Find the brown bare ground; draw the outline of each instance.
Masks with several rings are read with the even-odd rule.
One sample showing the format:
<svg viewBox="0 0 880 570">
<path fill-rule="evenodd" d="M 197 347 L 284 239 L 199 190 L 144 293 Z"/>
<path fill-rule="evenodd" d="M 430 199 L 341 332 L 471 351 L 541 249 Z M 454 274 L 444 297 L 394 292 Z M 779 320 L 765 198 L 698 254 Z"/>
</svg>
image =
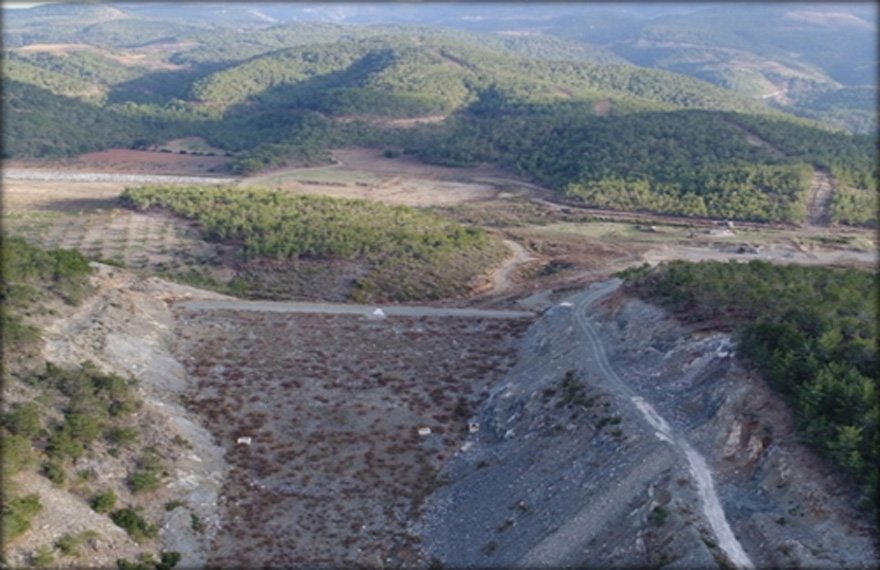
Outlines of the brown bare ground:
<svg viewBox="0 0 880 570">
<path fill-rule="evenodd" d="M 362 121 L 371 124 L 385 127 L 408 128 L 421 124 L 433 124 L 441 122 L 448 117 L 445 115 L 429 115 L 405 118 L 396 118 L 368 115 L 347 115 L 334 117 L 335 121 L 341 123 L 349 123 L 357 121 Z"/>
<path fill-rule="evenodd" d="M 383 173 L 403 176 L 408 175 L 424 178 L 467 179 L 483 176 L 504 175 L 505 173 L 497 168 L 489 166 L 467 167 L 451 167 L 425 164 L 413 155 L 402 155 L 392 159 L 382 156 L 383 149 L 377 148 L 345 148 L 333 150 L 333 155 L 342 167 L 350 170 L 374 173 Z"/>
<path fill-rule="evenodd" d="M 607 116 L 613 109 L 613 105 L 610 100 L 604 99 L 594 104 L 594 111 L 595 115 L 602 117 Z"/>
<path fill-rule="evenodd" d="M 5 215 L 35 211 L 60 211 L 73 212 L 98 208 L 109 208 L 115 206 L 118 197 L 127 184 L 120 182 L 72 182 L 3 180 L 3 208 Z"/>
<path fill-rule="evenodd" d="M 292 182 L 282 183 L 276 186 L 294 193 L 315 194 L 343 198 L 367 199 L 392 204 L 414 207 L 443 206 L 457 205 L 465 202 L 489 200 L 497 196 L 497 190 L 488 184 L 464 183 L 438 180 L 396 177 L 385 184 L 365 186 L 357 184 L 346 184 L 338 186 L 330 186 L 305 182 Z"/>
<path fill-rule="evenodd" d="M 456 168 L 426 164 L 411 156 L 403 155 L 390 159 L 382 155 L 383 149 L 347 148 L 332 151 L 337 164 L 328 167 L 274 169 L 243 180 L 243 184 L 271 186 L 299 193 L 318 194 L 344 198 L 359 198 L 415 207 L 448 206 L 469 202 L 490 200 L 497 197 L 503 185 L 497 181 L 506 175 L 495 167 L 485 166 Z"/>
<path fill-rule="evenodd" d="M 205 156 L 127 149 L 111 149 L 102 151 L 88 153 L 58 161 L 51 161 L 31 159 L 25 160 L 5 161 L 4 168 L 43 168 L 62 171 L 105 172 L 110 173 L 139 174 L 198 175 L 215 175 L 219 172 L 224 172 L 229 159 L 225 157 Z"/>
<path fill-rule="evenodd" d="M 187 371 L 198 383 L 186 402 L 225 448 L 231 468 L 221 501 L 226 523 L 216 538 L 209 566 L 379 567 L 418 564 L 416 546 L 407 526 L 419 513 L 422 498 L 437 485 L 436 468 L 462 445 L 472 411 L 493 383 L 515 363 L 514 343 L 527 322 L 471 319 L 394 317 L 378 320 L 352 316 L 199 311 L 177 308 L 180 356 L 187 362 Z M 251 445 L 235 444 L 238 437 L 253 437 Z M 418 436 L 418 427 L 431 427 L 430 436 Z"/>
</svg>

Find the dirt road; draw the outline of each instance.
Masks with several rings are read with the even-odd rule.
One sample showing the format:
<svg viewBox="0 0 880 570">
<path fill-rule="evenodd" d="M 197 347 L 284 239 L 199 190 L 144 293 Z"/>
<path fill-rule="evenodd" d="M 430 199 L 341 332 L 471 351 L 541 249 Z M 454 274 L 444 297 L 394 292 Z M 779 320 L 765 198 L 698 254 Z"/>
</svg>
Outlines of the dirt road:
<svg viewBox="0 0 880 570">
<path fill-rule="evenodd" d="M 502 265 L 493 272 L 491 276 L 492 288 L 476 298 L 481 298 L 501 294 L 510 290 L 514 285 L 512 277 L 522 266 L 537 259 L 528 250 L 518 243 L 511 240 L 505 239 L 504 242 L 513 252 L 513 256 L 509 257 Z"/>
<path fill-rule="evenodd" d="M 373 318 L 382 318 L 392 316 L 421 317 L 491 318 L 500 319 L 510 319 L 531 318 L 535 316 L 533 312 L 493 310 L 406 306 L 379 306 L 344 304 L 293 302 L 253 301 L 214 299 L 212 300 L 189 300 L 179 303 L 184 308 L 190 310 L 224 310 L 293 313 L 344 314 L 362 315 Z"/>
<path fill-rule="evenodd" d="M 58 170 L 36 169 L 4 169 L 1 178 L 11 180 L 55 181 L 90 182 L 162 183 L 177 184 L 225 184 L 235 182 L 235 178 L 223 177 L 189 176 L 132 174 L 93 172 L 77 172 Z"/>
<path fill-rule="evenodd" d="M 600 336 L 585 314 L 594 303 L 616 290 L 621 282 L 615 279 L 604 284 L 596 290 L 583 294 L 574 304 L 573 311 L 574 319 L 584 333 L 594 360 L 605 380 L 619 393 L 627 396 L 635 404 L 645 419 L 656 431 L 657 438 L 669 443 L 684 452 L 692 475 L 697 484 L 702 504 L 703 513 L 714 533 L 719 545 L 734 565 L 740 568 L 749 568 L 753 566 L 751 561 L 734 535 L 728 523 L 722 506 L 716 492 L 712 476 L 703 457 L 682 437 L 674 434 L 671 427 L 651 405 L 633 393 L 630 387 L 624 384 L 608 360 Z"/>
</svg>

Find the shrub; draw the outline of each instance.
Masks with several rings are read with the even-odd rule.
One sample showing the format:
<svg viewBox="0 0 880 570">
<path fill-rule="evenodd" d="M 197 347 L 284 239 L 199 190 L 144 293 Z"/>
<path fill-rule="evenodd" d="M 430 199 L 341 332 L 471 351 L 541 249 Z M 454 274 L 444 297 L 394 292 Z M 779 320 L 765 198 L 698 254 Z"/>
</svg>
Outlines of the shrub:
<svg viewBox="0 0 880 570">
<path fill-rule="evenodd" d="M 666 521 L 668 517 L 668 511 L 662 506 L 655 506 L 650 513 L 648 517 L 649 522 L 655 526 L 659 526 L 663 525 Z"/>
<path fill-rule="evenodd" d="M 50 566 L 54 561 L 54 556 L 51 548 L 47 545 L 40 545 L 31 556 L 31 564 L 35 567 L 42 568 Z"/>
<path fill-rule="evenodd" d="M 121 446 L 125 446 L 136 441 L 138 436 L 137 430 L 129 427 L 116 427 L 118 428 L 113 428 L 108 431 L 105 436 L 108 442 L 114 445 Z"/>
<path fill-rule="evenodd" d="M 158 474 L 152 471 L 137 470 L 129 476 L 128 486 L 134 494 L 145 491 L 153 490 L 159 487 L 160 481 Z"/>
<path fill-rule="evenodd" d="M 199 534 L 203 533 L 205 529 L 204 523 L 198 515 L 191 513 L 191 529 L 195 532 Z"/>
<path fill-rule="evenodd" d="M 118 570 L 170 570 L 178 564 L 181 558 L 180 553 L 172 551 L 161 552 L 160 560 L 156 561 L 152 555 L 148 553 L 142 553 L 136 561 L 129 561 L 125 559 L 117 559 L 117 566 Z"/>
<path fill-rule="evenodd" d="M 42 430 L 42 422 L 38 405 L 32 402 L 20 404 L 15 404 L 10 412 L 6 414 L 3 420 L 3 424 L 11 433 L 30 438 L 36 437 Z"/>
<path fill-rule="evenodd" d="M 185 506 L 184 502 L 180 500 L 171 500 L 173 501 L 166 502 L 164 506 L 166 511 L 172 511 L 179 507 Z"/>
<path fill-rule="evenodd" d="M 127 508 L 116 510 L 110 516 L 115 524 L 124 530 L 135 540 L 139 542 L 157 536 L 158 530 L 156 526 L 148 522 L 141 516 L 136 508 L 128 507 Z"/>
<path fill-rule="evenodd" d="M 160 473 L 162 465 L 158 457 L 154 453 L 148 452 L 142 455 L 138 460 L 136 469 L 130 476 L 128 482 L 129 488 L 135 493 L 152 490 L 158 488 L 161 482 L 160 477 Z"/>
<path fill-rule="evenodd" d="M 0 441 L 0 452 L 2 452 L 2 470 L 4 475 L 8 477 L 18 472 L 34 463 L 35 458 L 33 448 L 31 442 L 25 437 L 18 435 L 9 435 L 3 434 L 3 438 Z"/>
<path fill-rule="evenodd" d="M 108 490 L 93 497 L 91 504 L 93 510 L 99 513 L 109 513 L 115 506 L 117 498 L 116 495 L 112 489 L 108 489 Z"/>
<path fill-rule="evenodd" d="M 67 476 L 66 471 L 63 465 L 60 461 L 52 459 L 44 463 L 42 469 L 43 474 L 55 485 L 62 485 L 66 480 Z"/>
<path fill-rule="evenodd" d="M 99 536 L 98 533 L 92 530 L 87 530 L 74 535 L 65 534 L 56 541 L 55 546 L 63 555 L 67 556 L 71 555 L 78 556 L 80 547 L 88 540 Z"/>
<path fill-rule="evenodd" d="M 2 535 L 4 539 L 8 541 L 13 539 L 22 534 L 30 528 L 31 519 L 42 509 L 38 494 L 30 494 L 23 497 L 16 496 L 10 489 L 4 488 L 4 502 L 2 511 Z"/>
</svg>

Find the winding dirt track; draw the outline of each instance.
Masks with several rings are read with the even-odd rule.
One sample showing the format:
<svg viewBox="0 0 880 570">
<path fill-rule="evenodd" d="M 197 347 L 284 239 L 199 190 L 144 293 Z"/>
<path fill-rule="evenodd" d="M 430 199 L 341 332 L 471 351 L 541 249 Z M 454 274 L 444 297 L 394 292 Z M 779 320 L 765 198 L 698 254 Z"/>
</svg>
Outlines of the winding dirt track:
<svg viewBox="0 0 880 570">
<path fill-rule="evenodd" d="M 589 345 L 593 358 L 605 380 L 618 392 L 628 397 L 636 406 L 648 422 L 656 431 L 657 438 L 669 443 L 684 452 L 692 475 L 697 483 L 702 503 L 703 514 L 710 525 L 722 550 L 726 553 L 732 563 L 739 568 L 752 568 L 753 564 L 735 536 L 727 521 L 723 508 L 715 490 L 712 476 L 704 459 L 687 441 L 684 437 L 674 434 L 671 427 L 654 409 L 650 404 L 634 394 L 630 387 L 623 382 L 610 363 L 599 335 L 587 316 L 587 312 L 593 304 L 614 291 L 622 283 L 616 279 L 604 284 L 597 290 L 580 295 L 573 309 L 574 321 L 579 325 Z"/>
<path fill-rule="evenodd" d="M 519 243 L 505 238 L 504 242 L 513 252 L 513 256 L 509 257 L 502 265 L 491 274 L 492 288 L 488 291 L 478 297 L 492 296 L 507 292 L 514 286 L 512 276 L 524 265 L 538 259 Z"/>
</svg>

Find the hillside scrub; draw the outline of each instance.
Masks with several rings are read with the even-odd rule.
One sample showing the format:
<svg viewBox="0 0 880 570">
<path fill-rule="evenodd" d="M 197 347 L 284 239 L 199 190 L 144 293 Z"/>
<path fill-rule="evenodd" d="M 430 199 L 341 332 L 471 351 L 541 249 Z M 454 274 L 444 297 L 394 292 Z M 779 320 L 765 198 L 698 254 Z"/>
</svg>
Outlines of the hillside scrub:
<svg viewBox="0 0 880 570">
<path fill-rule="evenodd" d="M 625 271 L 626 291 L 667 308 L 681 320 L 734 330 L 738 336 L 740 350 L 763 374 L 768 381 L 792 407 L 801 435 L 860 485 L 865 504 L 876 505 L 878 498 L 878 463 L 880 406 L 877 397 L 879 379 L 877 358 L 878 278 L 876 274 L 853 269 L 842 270 L 791 265 L 778 266 L 757 260 L 747 264 L 711 262 L 694 263 L 675 261 L 650 269 L 644 268 Z"/>
<path fill-rule="evenodd" d="M 480 229 L 465 227 L 436 215 L 401 206 L 390 206 L 369 201 L 291 194 L 281 191 L 259 189 L 144 186 L 126 190 L 122 196 L 123 203 L 140 210 L 159 207 L 197 221 L 209 240 L 240 244 L 244 260 L 267 258 L 278 260 L 313 259 L 363 261 L 370 269 L 357 283 L 359 300 L 375 298 L 402 300 L 467 294 L 470 282 L 484 272 L 503 255 L 504 246 Z"/>
</svg>

